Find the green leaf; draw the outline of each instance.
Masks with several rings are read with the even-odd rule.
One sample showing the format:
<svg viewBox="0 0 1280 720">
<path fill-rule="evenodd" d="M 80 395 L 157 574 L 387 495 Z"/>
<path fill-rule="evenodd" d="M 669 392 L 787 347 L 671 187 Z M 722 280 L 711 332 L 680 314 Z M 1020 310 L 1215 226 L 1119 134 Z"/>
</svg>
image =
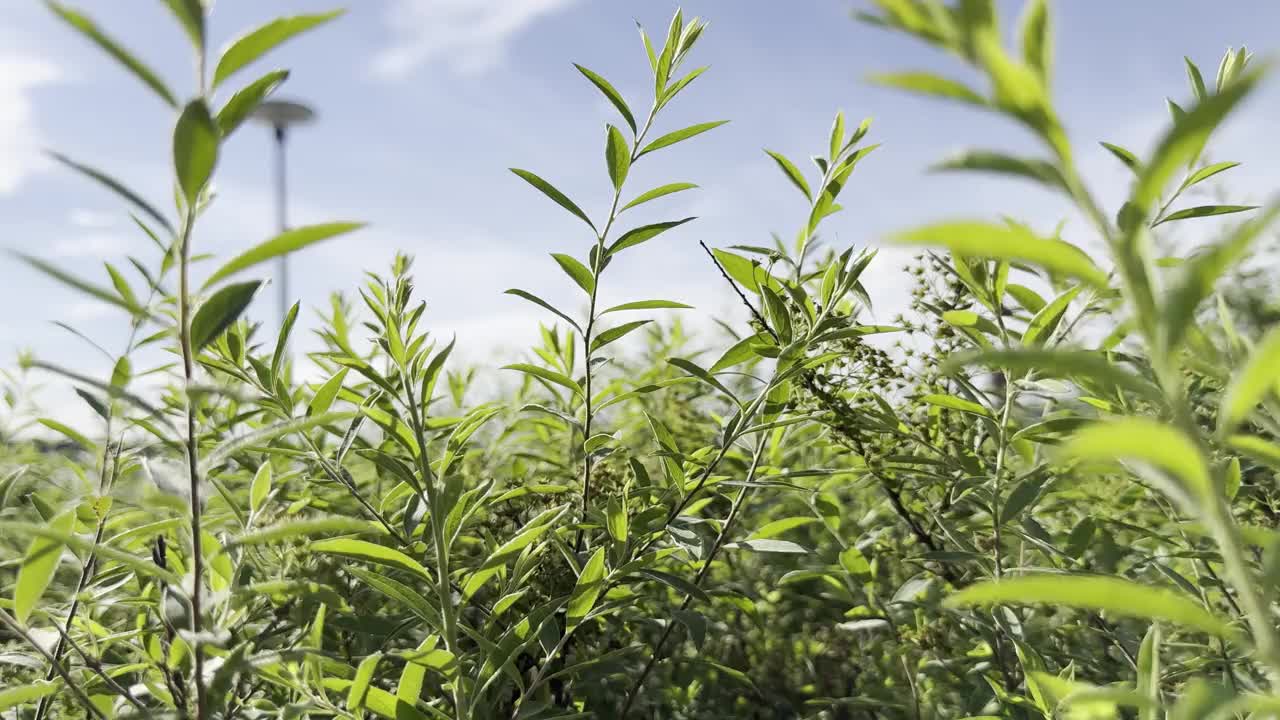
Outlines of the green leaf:
<svg viewBox="0 0 1280 720">
<path fill-rule="evenodd" d="M 872 83 L 929 96 L 957 100 L 970 104 L 983 107 L 989 106 L 987 100 L 978 93 L 960 82 L 925 72 L 875 73 L 868 78 Z"/>
<path fill-rule="evenodd" d="M 620 93 L 603 77 L 579 64 L 574 63 L 575 68 L 596 86 L 617 109 L 634 134 L 637 131 L 637 126 L 633 115 Z"/>
<path fill-rule="evenodd" d="M 262 285 L 262 281 L 255 280 L 242 283 L 235 283 L 220 289 L 201 304 L 191 322 L 190 333 L 192 351 L 197 352 L 209 343 L 215 340 L 233 324 L 249 305 Z"/>
<path fill-rule="evenodd" d="M 79 432 L 68 426 L 58 421 L 48 418 L 40 418 L 37 422 L 46 427 L 67 437 L 83 448 L 92 452 L 96 449 L 96 444 Z"/>
<path fill-rule="evenodd" d="M 1192 257 L 1184 266 L 1181 276 L 1163 303 L 1164 323 L 1168 335 L 1166 346 L 1171 349 L 1178 347 L 1187 329 L 1193 323 L 1196 308 L 1211 293 L 1218 280 L 1237 260 L 1245 255 L 1254 241 L 1266 231 L 1280 214 L 1280 203 L 1273 203 L 1266 210 L 1234 229 L 1229 236 L 1209 249 Z"/>
<path fill-rule="evenodd" d="M 270 492 L 272 481 L 272 465 L 268 462 L 263 462 L 255 474 L 250 487 L 250 512 L 255 515 L 258 513 Z"/>
<path fill-rule="evenodd" d="M 378 652 L 367 656 L 359 663 L 353 680 L 348 692 L 346 700 L 346 706 L 349 711 L 355 712 L 360 710 L 364 707 L 366 698 L 374 672 L 382 657 L 382 653 Z"/>
<path fill-rule="evenodd" d="M 104 33 L 93 20 L 80 12 L 61 3 L 50 0 L 46 0 L 46 4 L 59 18 L 78 31 L 126 68 L 164 100 L 171 107 L 178 108 L 178 101 L 157 74 L 137 59 L 126 49 Z"/>
<path fill-rule="evenodd" d="M 973 585 L 947 598 L 943 605 L 952 608 L 1001 604 L 1016 604 L 1029 605 L 1042 604 L 1108 612 L 1131 617 L 1163 620 L 1220 637 L 1231 638 L 1235 635 L 1229 623 L 1211 614 L 1196 601 L 1172 590 L 1114 577 L 1078 575 L 1028 575 Z"/>
<path fill-rule="evenodd" d="M 1252 413 L 1257 404 L 1269 394 L 1275 392 L 1280 381 L 1280 325 L 1271 328 L 1252 350 L 1245 365 L 1236 372 L 1223 395 L 1218 428 L 1220 433 L 1229 433 Z"/>
<path fill-rule="evenodd" d="M 982 365 L 995 368 L 1001 368 L 1014 373 L 1025 373 L 1034 371 L 1040 376 L 1062 378 L 1081 378 L 1106 385 L 1108 389 L 1122 389 L 1137 393 L 1150 400 L 1157 400 L 1161 397 L 1157 388 L 1136 374 L 1124 370 L 1107 360 L 1104 354 L 1097 351 L 1075 350 L 1051 350 L 1027 348 L 1019 350 L 990 350 L 952 355 L 942 366 L 943 372 L 950 374 L 954 368 L 969 365 Z"/>
<path fill-rule="evenodd" d="M 20 685 L 6 689 L 0 691 L 0 711 L 6 711 L 10 709 L 53 694 L 60 686 L 59 682 L 41 681 L 35 681 L 28 684 Z"/>
<path fill-rule="evenodd" d="M 809 550 L 793 542 L 774 539 L 749 539 L 724 545 L 729 549 L 739 549 L 757 552 L 792 554 L 809 554 Z"/>
<path fill-rule="evenodd" d="M 696 219 L 695 217 L 688 217 L 680 220 L 663 222 L 641 226 L 628 231 L 618 238 L 607 250 L 608 254 L 612 255 L 622 250 L 642 244 L 671 229 Z"/>
<path fill-rule="evenodd" d="M 592 353 L 607 345 L 621 338 L 635 330 L 647 324 L 652 321 L 646 320 L 635 321 L 616 326 L 602 332 L 593 339 L 590 346 Z"/>
<path fill-rule="evenodd" d="M 780 153 L 766 149 L 765 152 L 773 159 L 788 178 L 802 193 L 807 200 L 812 200 L 812 193 L 808 184 L 800 170 L 793 163 Z"/>
<path fill-rule="evenodd" d="M 364 227 L 365 223 L 347 222 L 335 222 L 305 226 L 288 230 L 242 253 L 226 263 L 211 275 L 201 287 L 207 288 L 230 276 L 278 256 L 297 251 L 314 244 Z"/>
<path fill-rule="evenodd" d="M 1159 219 L 1153 226 L 1157 226 L 1167 222 L 1191 218 L 1195 218 L 1238 213 L 1256 209 L 1260 206 L 1250 205 L 1205 205 L 1181 209 Z"/>
<path fill-rule="evenodd" d="M 1064 312 L 1081 290 L 1081 286 L 1073 286 L 1056 297 L 1032 317 L 1022 339 L 1023 346 L 1030 347 L 1044 344 L 1057 325 Z"/>
<path fill-rule="evenodd" d="M 984 417 L 991 417 L 991 413 L 980 404 L 951 395 L 929 394 L 919 398 L 925 403 L 939 407 L 978 415 Z"/>
<path fill-rule="evenodd" d="M 1100 145 L 1106 149 L 1132 171 L 1136 174 L 1141 171 L 1141 162 L 1134 153 L 1118 145 L 1106 142 L 1100 142 Z"/>
<path fill-rule="evenodd" d="M 327 22 L 343 14 L 345 10 L 335 10 L 330 12 L 300 15 L 275 19 L 243 35 L 231 42 L 221 54 L 214 71 L 212 84 L 215 89 L 231 75 L 291 38 Z"/>
<path fill-rule="evenodd" d="M 1189 176 L 1179 188 L 1179 192 L 1183 191 L 1220 173 L 1241 165 L 1237 162 L 1220 162 L 1201 168 Z"/>
<path fill-rule="evenodd" d="M 656 299 L 652 300 L 635 301 L 622 304 L 608 308 L 599 314 L 603 315 L 608 313 L 637 310 L 662 309 L 693 309 L 692 306 L 673 301 Z"/>
<path fill-rule="evenodd" d="M 996 151 L 975 149 L 963 151 L 935 165 L 932 169 L 936 171 L 948 171 L 965 170 L 995 173 L 1034 180 L 1054 189 L 1067 191 L 1068 187 L 1059 169 L 1053 164 L 1044 160 L 1015 157 Z"/>
<path fill-rule="evenodd" d="M 137 194 L 117 180 L 99 170 L 75 161 L 57 152 L 48 152 L 49 157 L 63 165 L 95 181 L 120 196 L 155 221 L 171 234 L 175 232 L 174 227 L 166 217 Z"/>
<path fill-rule="evenodd" d="M 289 70 L 276 70 L 267 73 L 235 93 L 218 112 L 216 118 L 219 131 L 224 138 L 230 136 L 255 110 L 267 98 L 289 77 Z"/>
<path fill-rule="evenodd" d="M 778 519 L 765 524 L 750 535 L 748 540 L 755 540 L 773 538 L 795 528 L 818 522 L 818 518 L 811 516 L 798 516 Z"/>
<path fill-rule="evenodd" d="M 183 27 L 195 50 L 202 52 L 205 46 L 205 10 L 201 0 L 162 0 Z"/>
<path fill-rule="evenodd" d="M 1205 99 L 1188 112 L 1161 140 L 1150 160 L 1142 169 L 1131 195 L 1130 202 L 1144 218 L 1175 173 L 1197 158 L 1211 134 L 1227 116 L 1255 87 L 1263 74 L 1263 70 L 1254 70 L 1224 87 L 1222 91 Z"/>
<path fill-rule="evenodd" d="M 514 295 L 533 303 L 551 312 L 562 319 L 572 327 L 580 332 L 582 331 L 578 323 L 567 315 L 544 300 L 533 294 L 517 288 L 505 290 L 504 294 Z"/>
<path fill-rule="evenodd" d="M 512 172 L 533 186 L 562 207 L 581 219 L 589 225 L 593 231 L 596 229 L 594 225 L 584 212 L 571 200 L 548 182 L 530 171 L 517 168 L 508 168 Z"/>
<path fill-rule="evenodd" d="M 619 211 L 620 212 L 652 200 L 668 195 L 683 191 L 697 188 L 698 186 L 692 183 L 683 182 L 663 185 L 645 192 L 640 195 L 622 207 Z"/>
<path fill-rule="evenodd" d="M 18 621 L 25 624 L 52 580 L 54 576 L 64 549 L 64 544 L 55 538 L 36 536 L 30 543 L 22 561 L 14 587 L 13 610 Z M 70 534 L 74 527 L 75 513 L 72 509 L 55 516 L 49 523 L 50 530 L 58 534 Z"/>
<path fill-rule="evenodd" d="M 346 538 L 336 538 L 312 542 L 308 546 L 311 551 L 337 555 L 353 559 L 382 565 L 410 572 L 427 581 L 434 581 L 434 577 L 427 569 L 404 553 L 389 547 L 365 541 Z"/>
<path fill-rule="evenodd" d="M 363 533 L 386 534 L 388 529 L 372 521 L 353 518 L 312 518 L 305 520 L 293 520 L 241 534 L 228 543 L 228 547 L 244 544 L 267 544 L 299 538 L 308 538 L 318 536 L 343 536 L 354 533 Z"/>
<path fill-rule="evenodd" d="M 603 588 L 605 573 L 605 551 L 602 546 L 596 550 L 584 566 L 578 578 L 567 605 L 566 630 L 577 626 L 586 616 L 594 606 Z"/>
<path fill-rule="evenodd" d="M 420 699 L 427 668 L 425 664 L 418 662 L 406 661 L 397 685 L 396 697 L 400 700 L 410 704 L 415 704 Z M 435 649 L 439 642 L 438 636 L 428 635 L 415 650 L 413 655 L 419 657 L 425 657 Z"/>
<path fill-rule="evenodd" d="M 839 154 L 844 144 L 844 137 L 845 119 L 843 111 L 838 111 L 833 121 L 832 127 L 829 134 L 829 141 L 828 158 L 833 162 Z"/>
<path fill-rule="evenodd" d="M 595 290 L 595 279 L 591 271 L 579 261 L 570 255 L 559 253 L 552 253 L 551 255 L 570 278 L 589 295 Z"/>
<path fill-rule="evenodd" d="M 978 221 L 957 221 L 939 223 L 898 234 L 891 239 L 894 243 L 906 245 L 931 245 L 945 247 L 960 255 L 1025 261 L 1036 264 L 1052 272 L 1078 278 L 1100 288 L 1107 288 L 1107 277 L 1081 249 L 1062 240 L 1040 237 L 1024 226 L 1000 225 Z"/>
<path fill-rule="evenodd" d="M 614 541 L 620 543 L 625 543 L 628 537 L 629 523 L 627 508 L 620 498 L 615 496 L 609 498 L 606 507 L 606 530 Z"/>
<path fill-rule="evenodd" d="M 174 164 L 179 185 L 184 194 L 188 207 L 194 208 L 198 196 L 210 179 L 218 158 L 219 130 L 204 99 L 196 99 L 187 104 L 180 115 L 174 131 L 173 144 Z"/>
<path fill-rule="evenodd" d="M 519 363 L 505 366 L 501 369 L 515 370 L 541 379 L 568 389 L 578 396 L 583 396 L 583 390 L 575 381 L 560 373 L 549 369 L 526 363 Z"/>
<path fill-rule="evenodd" d="M 56 280 L 106 303 L 122 308 L 134 315 L 145 315 L 145 309 L 130 303 L 111 291 L 105 288 L 80 279 L 46 261 L 24 253 L 11 251 L 11 254 L 35 269 Z"/>
<path fill-rule="evenodd" d="M 318 389 L 308 405 L 308 415 L 322 415 L 328 411 L 337 397 L 349 368 L 342 367 Z"/>
<path fill-rule="evenodd" d="M 1184 56 L 1184 61 L 1189 82 L 1198 101 L 1204 101 L 1208 95 L 1202 74 L 1199 69 L 1190 58 Z"/>
<path fill-rule="evenodd" d="M 663 135 L 649 143 L 636 155 L 636 159 L 649 153 L 688 139 L 721 126 L 728 123 L 728 120 L 697 124 Z"/>
<path fill-rule="evenodd" d="M 856 577 L 867 577 L 871 575 L 871 568 L 870 563 L 862 552 L 855 546 L 850 546 L 840 553 L 840 564 L 848 573 Z"/>
<path fill-rule="evenodd" d="M 1160 469 L 1182 480 L 1192 495 L 1192 500 L 1199 502 L 1209 501 L 1214 492 L 1205 460 L 1192 440 L 1180 431 L 1165 423 L 1152 419 L 1136 417 L 1130 417 L 1095 423 L 1076 432 L 1062 447 L 1062 456 L 1078 460 L 1099 461 L 1136 460 Z"/>
<path fill-rule="evenodd" d="M 629 171 L 631 162 L 631 148 L 621 131 L 612 125 L 608 125 L 606 141 L 606 162 L 608 171 L 615 190 L 620 191 Z"/>
<path fill-rule="evenodd" d="M 375 687 L 369 687 L 364 696 L 364 708 L 386 720 L 436 720 L 422 712 L 413 704 L 401 700 L 390 693 Z M 322 684 L 326 689 L 336 692 L 345 692 L 351 689 L 354 681 L 331 677 L 325 677 Z"/>
<path fill-rule="evenodd" d="M 1045 85 L 1048 84 L 1052 59 L 1052 40 L 1047 0 L 1032 0 L 1025 5 L 1019 23 L 1019 32 L 1024 62 L 1035 71 Z"/>
</svg>

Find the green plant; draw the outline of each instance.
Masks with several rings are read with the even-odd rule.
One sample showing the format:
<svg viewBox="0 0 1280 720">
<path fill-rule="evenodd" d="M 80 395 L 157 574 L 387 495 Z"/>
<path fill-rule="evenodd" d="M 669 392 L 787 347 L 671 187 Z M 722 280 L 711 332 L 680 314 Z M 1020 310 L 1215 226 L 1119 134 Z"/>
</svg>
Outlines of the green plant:
<svg viewBox="0 0 1280 720">
<path fill-rule="evenodd" d="M 214 103 L 236 72 L 283 41 L 338 17 L 336 12 L 282 18 L 243 35 L 215 57 L 207 51 L 206 6 L 197 0 L 164 0 L 192 47 L 198 79 L 189 103 L 81 12 L 50 2 L 51 10 L 129 70 L 174 111 L 174 212 L 162 211 L 107 173 L 58 155 L 54 158 L 121 197 L 159 252 L 93 282 L 31 255 L 18 256 L 36 270 L 124 311 L 131 330 L 108 379 L 88 378 L 28 356 L 6 380 L 0 459 L 0 712 L 16 718 L 92 717 L 597 718 L 1195 718 L 1276 717 L 1280 651 L 1275 626 L 1280 418 L 1276 403 L 1280 333 L 1270 323 L 1266 285 L 1227 282 L 1277 213 L 1270 204 L 1183 257 L 1162 236 L 1169 224 L 1259 210 L 1242 204 L 1191 205 L 1190 195 L 1236 164 L 1203 160 L 1211 133 L 1263 78 L 1247 50 L 1228 51 L 1212 84 L 1187 60 L 1192 103 L 1170 102 L 1171 125 L 1148 157 L 1103 143 L 1135 175 L 1132 189 L 1114 214 L 1090 190 L 1050 95 L 1052 32 L 1047 1 L 1028 1 L 1010 51 L 990 0 L 877 0 L 869 22 L 941 48 L 990 84 L 987 93 L 930 72 L 882 73 L 875 81 L 983 109 L 1021 124 L 1043 145 L 1043 157 L 966 150 L 936 168 L 1013 175 L 1057 192 L 1089 225 L 1045 231 L 1015 218 L 942 222 L 895 235 L 895 243 L 924 247 L 906 269 L 912 301 L 890 325 L 863 322 L 873 303 L 861 281 L 876 253 L 825 242 L 864 158 L 870 120 L 851 127 L 839 112 L 808 172 L 779 152 L 765 151 L 804 203 L 791 239 L 687 252 L 715 269 L 750 318 L 722 339 L 674 320 L 620 319 L 642 311 L 691 309 L 675 299 L 640 300 L 599 308 L 605 273 L 630 248 L 688 224 L 693 217 L 628 227 L 629 210 L 696 187 L 676 181 L 633 196 L 626 183 L 633 165 L 724 123 L 711 121 L 657 135 L 664 108 L 706 70 L 684 68 L 707 23 L 676 13 L 658 45 L 640 31 L 655 84 L 643 119 L 601 74 L 576 66 L 622 117 L 603 133 L 609 208 L 596 217 L 536 173 L 512 171 L 590 229 L 582 254 L 551 256 L 582 294 L 583 314 L 550 304 L 528 289 L 507 291 L 552 314 L 516 372 L 520 386 L 486 403 L 471 403 L 477 368 L 449 368 L 454 344 L 436 339 L 407 254 L 319 313 L 317 350 L 295 359 L 287 350 L 302 308 L 295 304 L 275 335 L 243 318 L 262 282 L 238 279 L 266 260 L 359 229 L 347 221 L 297 228 L 252 248 L 195 282 L 201 213 L 212 201 L 218 151 L 288 73 L 274 70 Z M 61 444 L 25 442 L 31 425 L 22 397 L 27 370 L 59 374 L 100 418 L 94 431 L 33 415 Z M 173 363 L 145 367 L 148 349 L 167 350 Z M 299 362 L 315 368 L 319 382 L 297 382 Z"/>
</svg>

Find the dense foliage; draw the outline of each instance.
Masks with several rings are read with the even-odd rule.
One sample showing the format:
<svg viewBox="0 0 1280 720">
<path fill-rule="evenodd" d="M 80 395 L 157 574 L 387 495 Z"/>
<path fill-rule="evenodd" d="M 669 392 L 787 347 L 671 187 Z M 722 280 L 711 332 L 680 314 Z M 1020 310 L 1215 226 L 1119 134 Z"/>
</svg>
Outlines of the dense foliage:
<svg viewBox="0 0 1280 720">
<path fill-rule="evenodd" d="M 682 324 L 644 320 L 647 311 L 686 309 L 678 300 L 641 299 L 605 309 L 596 303 L 609 267 L 693 218 L 635 225 L 626 211 L 695 187 L 681 181 L 640 192 L 626 182 L 634 163 L 655 163 L 721 122 L 667 129 L 662 110 L 704 71 L 689 64 L 706 24 L 677 15 L 662 35 L 640 34 L 654 81 L 648 112 L 640 114 L 598 73 L 577 67 L 620 115 L 603 135 L 610 207 L 588 213 L 535 171 L 512 172 L 583 223 L 581 253 L 552 255 L 584 300 L 585 314 L 547 304 L 532 288 L 507 291 L 549 312 L 539 345 L 504 372 L 523 381 L 514 395 L 475 405 L 472 369 L 449 369 L 450 343 L 435 337 L 407 255 L 322 311 L 321 350 L 296 359 L 289 351 L 298 305 L 275 336 L 241 318 L 263 282 L 249 279 L 264 261 L 360 229 L 350 221 L 294 228 L 228 261 L 197 285 L 191 268 L 221 146 L 288 75 L 276 70 L 230 93 L 235 73 L 280 43 L 337 15 L 281 18 L 210 54 L 202 0 L 164 0 L 196 54 L 200 82 L 187 102 L 84 14 L 53 2 L 52 10 L 173 106 L 174 211 L 162 211 L 101 169 L 55 157 L 121 198 L 158 251 L 97 283 L 25 254 L 29 266 L 121 309 L 131 332 L 109 378 L 84 377 L 31 357 L 6 376 L 0 495 L 0 711 L 13 718 L 109 717 L 658 718 L 1280 718 L 1276 469 L 1280 466 L 1280 338 L 1265 276 L 1244 264 L 1278 209 L 1194 202 L 1205 182 L 1237 164 L 1203 161 L 1211 134 L 1263 78 L 1245 49 L 1226 53 L 1214 78 L 1187 60 L 1191 101 L 1170 104 L 1171 120 L 1149 157 L 1103 143 L 1134 174 L 1130 192 L 1107 211 L 1082 174 L 1051 95 L 1051 22 L 1047 0 L 1030 0 L 1008 48 L 990 0 L 876 0 L 866 22 L 945 50 L 987 89 L 919 71 L 876 75 L 879 83 L 984 109 L 1029 131 L 1044 149 L 1037 158 L 976 149 L 942 161 L 939 169 L 1011 175 L 1061 194 L 1089 225 L 1073 238 L 1011 218 L 946 222 L 904 231 L 889 241 L 923 249 L 907 271 L 913 302 L 892 327 L 861 322 L 872 302 L 860 280 L 876 253 L 821 242 L 853 170 L 871 151 L 868 125 L 837 116 L 809 170 L 769 151 L 799 209 L 790 241 L 704 250 L 752 318 L 727 342 L 685 335 Z M 30 415 L 65 444 L 24 445 L 26 373 L 65 377 L 101 419 L 93 428 Z M 1249 211 L 1248 219 L 1176 255 L 1158 251 L 1163 225 Z M 148 347 L 171 350 L 173 365 L 134 367 Z M 313 384 L 293 380 L 304 361 L 325 379 Z"/>
</svg>

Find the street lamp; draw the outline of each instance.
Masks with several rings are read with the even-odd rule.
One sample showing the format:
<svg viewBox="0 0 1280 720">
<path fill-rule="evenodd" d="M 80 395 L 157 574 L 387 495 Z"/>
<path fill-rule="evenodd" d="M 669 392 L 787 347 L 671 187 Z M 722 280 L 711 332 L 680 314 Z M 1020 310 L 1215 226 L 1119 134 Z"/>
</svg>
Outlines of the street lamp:
<svg viewBox="0 0 1280 720">
<path fill-rule="evenodd" d="M 273 129 L 276 146 L 276 207 L 279 233 L 288 230 L 287 215 L 286 142 L 289 128 L 298 125 L 308 124 L 315 119 L 315 110 L 299 102 L 284 100 L 268 100 L 261 103 L 251 115 L 254 120 Z M 279 309 L 281 325 L 283 325 L 289 306 L 287 253 L 279 257 Z"/>
</svg>

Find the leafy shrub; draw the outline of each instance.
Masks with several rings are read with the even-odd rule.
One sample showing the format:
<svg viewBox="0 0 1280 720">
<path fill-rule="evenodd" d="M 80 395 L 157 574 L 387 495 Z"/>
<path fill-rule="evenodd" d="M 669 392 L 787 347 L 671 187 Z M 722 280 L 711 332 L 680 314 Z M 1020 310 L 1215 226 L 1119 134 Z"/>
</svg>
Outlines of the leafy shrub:
<svg viewBox="0 0 1280 720">
<path fill-rule="evenodd" d="M 58 156 L 65 165 L 121 196 L 159 252 L 98 284 L 26 255 L 28 265 L 126 312 L 132 334 L 109 379 L 88 378 L 29 358 L 22 365 L 65 376 L 102 421 L 92 432 L 41 417 L 67 447 L 20 447 L 22 377 L 6 375 L 0 566 L 1 710 L 14 717 L 680 718 L 1264 718 L 1277 716 L 1276 536 L 1277 398 L 1280 339 L 1257 289 L 1229 303 L 1214 289 L 1266 231 L 1277 210 L 1270 205 L 1189 256 L 1160 256 L 1155 235 L 1164 224 L 1255 210 L 1244 205 L 1184 205 L 1186 192 L 1236 164 L 1202 162 L 1209 136 L 1263 78 L 1245 50 L 1227 52 L 1212 83 L 1188 60 L 1193 102 L 1170 105 L 1172 121 L 1148 158 L 1104 142 L 1135 179 L 1114 216 L 1090 190 L 1051 97 L 1051 22 L 1046 1 L 1027 2 L 1013 51 L 1004 46 L 991 0 L 878 0 L 866 21 L 943 49 L 990 85 L 986 91 L 920 71 L 876 75 L 878 83 L 986 109 L 1029 130 L 1044 147 L 1040 158 L 973 149 L 941 162 L 940 169 L 1013 175 L 1061 194 L 1090 223 L 1099 254 L 1015 219 L 949 221 L 899 233 L 892 242 L 925 248 L 909 268 L 913 303 L 892 327 L 861 322 L 872 301 L 860 281 L 876 253 L 825 246 L 820 234 L 858 163 L 878 147 L 839 113 L 808 173 L 780 153 L 766 152 L 805 201 L 792 242 L 705 250 L 751 317 L 726 347 L 702 348 L 676 324 L 643 319 L 645 311 L 688 308 L 676 300 L 642 299 L 603 309 L 595 301 L 611 264 L 693 218 L 630 227 L 626 210 L 695 187 L 678 181 L 636 194 L 628 172 L 722 123 L 663 129 L 662 109 L 704 72 L 687 66 L 706 23 L 676 14 L 663 36 L 641 35 L 655 86 L 643 117 L 600 74 L 577 69 L 619 112 L 605 129 L 604 161 L 612 199 L 605 215 L 589 213 L 533 171 L 512 172 L 584 224 L 582 253 L 551 256 L 587 301 L 581 317 L 543 301 L 532 288 L 507 291 L 551 313 L 526 361 L 506 366 L 523 381 L 513 395 L 477 405 L 466 401 L 475 370 L 447 370 L 453 344 L 435 340 L 406 255 L 359 288 L 359 304 L 336 294 L 318 332 L 324 348 L 306 357 L 326 379 L 297 383 L 289 344 L 298 305 L 273 338 L 241 318 L 263 282 L 239 279 L 264 261 L 360 229 L 341 221 L 292 229 L 226 262 L 197 286 L 192 277 L 195 229 L 208 202 L 220 147 L 288 75 L 277 70 L 241 87 L 214 111 L 214 93 L 247 63 L 337 13 L 287 17 L 246 34 L 215 59 L 206 50 L 205 9 L 199 0 L 165 0 L 197 56 L 200 81 L 188 103 L 82 13 L 52 2 L 52 10 L 172 105 L 175 212 L 171 217 L 101 170 Z M 171 350 L 179 365 L 135 370 L 133 360 L 148 346 Z M 171 382 L 161 394 L 140 385 L 158 374 Z"/>
</svg>

